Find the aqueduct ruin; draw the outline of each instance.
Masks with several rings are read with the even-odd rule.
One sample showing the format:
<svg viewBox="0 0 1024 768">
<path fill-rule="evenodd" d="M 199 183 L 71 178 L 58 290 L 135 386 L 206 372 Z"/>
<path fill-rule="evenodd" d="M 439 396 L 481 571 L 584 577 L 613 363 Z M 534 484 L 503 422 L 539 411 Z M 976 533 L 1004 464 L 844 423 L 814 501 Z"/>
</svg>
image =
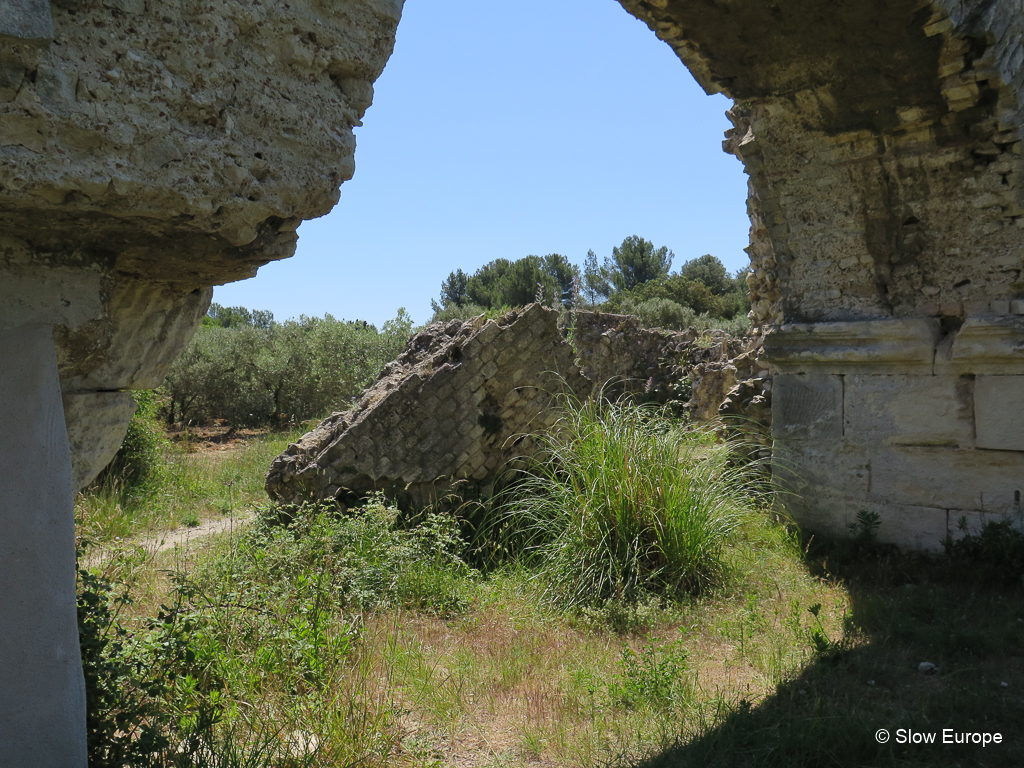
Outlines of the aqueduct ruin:
<svg viewBox="0 0 1024 768">
<path fill-rule="evenodd" d="M 264 262 L 292 255 L 298 223 L 329 211 L 353 169 L 353 134 L 392 48 L 403 0 L 0 0 L 0 478 L 0 767 L 85 767 L 84 698 L 75 627 L 72 491 L 92 478 L 118 446 L 133 407 L 125 390 L 156 385 L 205 312 L 213 285 L 250 276 Z M 735 99 L 727 147 L 749 172 L 754 322 L 774 329 L 765 348 L 776 373 L 774 429 L 777 463 L 792 478 L 794 511 L 809 526 L 840 531 L 859 509 L 880 511 L 887 539 L 927 549 L 956 518 L 1019 511 L 1024 481 L 1024 218 L 1020 187 L 1024 2 L 1013 0 L 619 0 L 673 48 L 707 92 L 723 92 Z"/>
</svg>

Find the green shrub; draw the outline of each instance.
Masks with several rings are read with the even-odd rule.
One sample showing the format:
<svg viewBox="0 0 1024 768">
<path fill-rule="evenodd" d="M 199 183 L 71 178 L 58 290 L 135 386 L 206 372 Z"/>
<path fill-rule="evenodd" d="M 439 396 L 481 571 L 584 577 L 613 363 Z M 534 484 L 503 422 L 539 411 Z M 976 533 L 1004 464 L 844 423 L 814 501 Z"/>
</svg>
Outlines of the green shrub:
<svg viewBox="0 0 1024 768">
<path fill-rule="evenodd" d="M 79 568 L 77 605 L 79 634 L 86 691 L 87 721 L 87 740 L 90 766 L 94 768 L 120 768 L 124 765 L 141 766 L 157 765 L 156 760 L 170 744 L 164 730 L 168 719 L 156 703 L 166 690 L 163 680 L 147 679 L 126 651 L 129 635 L 118 619 L 119 608 L 131 602 L 124 592 L 117 593 L 110 582 Z"/>
<path fill-rule="evenodd" d="M 654 708 L 678 708 L 684 705 L 690 697 L 690 687 L 685 677 L 688 670 L 687 652 L 682 641 L 676 642 L 660 648 L 649 641 L 638 653 L 625 644 L 620 657 L 621 675 L 610 687 L 611 698 L 614 703 L 633 708 L 645 705 Z"/>
<path fill-rule="evenodd" d="M 116 584 L 79 566 L 77 607 L 79 635 L 86 691 L 88 755 L 90 768 L 157 768 L 201 765 L 193 757 L 216 750 L 219 740 L 213 729 L 224 715 L 223 680 L 218 667 L 217 645 L 212 641 L 206 617 L 190 604 L 188 586 L 178 583 L 173 607 L 162 606 L 156 619 L 146 621 L 143 628 L 127 628 L 120 618 L 120 610 L 132 604 L 126 584 Z"/>
<path fill-rule="evenodd" d="M 445 322 L 455 319 L 465 321 L 486 313 L 488 310 L 483 306 L 473 303 L 468 303 L 464 305 L 451 304 L 447 306 L 437 308 L 430 320 L 430 323 Z"/>
<path fill-rule="evenodd" d="M 743 314 L 737 314 L 729 319 L 710 315 L 706 313 L 697 314 L 690 307 L 676 302 L 668 298 L 658 297 L 641 300 L 627 295 L 617 300 L 609 310 L 638 317 L 646 327 L 653 327 L 677 330 L 684 330 L 692 328 L 701 333 L 709 331 L 722 331 L 734 336 L 743 336 L 750 330 L 750 320 Z"/>
<path fill-rule="evenodd" d="M 947 554 L 951 559 L 976 567 L 984 568 L 989 576 L 1007 583 L 1024 583 L 1024 537 L 1019 528 L 1019 522 L 1010 517 L 987 521 L 977 534 L 969 533 L 966 517 L 961 517 L 958 522 L 958 527 L 962 534 L 960 538 L 947 537 L 943 542 Z"/>
<path fill-rule="evenodd" d="M 303 317 L 282 323 L 219 325 L 203 326 L 172 366 L 163 387 L 168 400 L 164 414 L 169 423 L 198 423 L 219 417 L 237 426 L 257 426 L 300 421 L 347 408 L 388 362 L 402 351 L 412 330 L 412 322 L 405 310 L 401 311 L 380 330 L 364 322 L 339 321 L 329 315 L 322 318 Z"/>
<path fill-rule="evenodd" d="M 130 422 L 123 442 L 115 457 L 96 479 L 96 484 L 114 484 L 124 491 L 133 491 L 159 484 L 167 465 L 165 454 L 169 445 L 158 417 L 160 402 L 155 392 L 146 390 L 135 390 L 132 395 L 138 407 Z"/>
<path fill-rule="evenodd" d="M 485 319 L 497 319 L 512 311 L 512 306 L 502 305 L 491 308 L 487 308 L 475 303 L 469 303 L 463 306 L 453 305 L 437 308 L 429 323 L 446 322 L 455 319 L 465 321 L 483 315 Z"/>
<path fill-rule="evenodd" d="M 569 402 L 554 430 L 543 439 L 544 451 L 540 459 L 521 473 L 498 510 L 503 545 L 535 561 L 549 584 L 549 594 L 559 602 L 571 606 L 595 605 L 610 599 L 633 601 L 650 591 L 669 595 L 695 593 L 714 583 L 722 571 L 721 549 L 744 513 L 752 509 L 756 475 L 753 467 L 731 463 L 732 446 L 718 441 L 710 429 L 672 422 L 660 410 L 597 398 L 584 403 Z"/>
<path fill-rule="evenodd" d="M 620 312 L 637 316 L 645 326 L 682 330 L 688 328 L 693 324 L 696 314 L 691 308 L 679 304 L 669 299 L 659 297 L 637 302 L 627 298 L 622 301 L 619 308 Z"/>
<path fill-rule="evenodd" d="M 402 525 L 398 508 L 390 505 L 378 494 L 363 507 L 339 516 L 330 505 L 307 505 L 287 510 L 265 510 L 260 524 L 255 527 L 236 561 L 236 577 L 256 584 L 284 580 L 291 582 L 312 569 L 322 571 L 337 604 L 361 610 L 393 604 L 440 614 L 460 610 L 466 603 L 466 584 L 475 574 L 463 559 L 465 548 L 456 517 L 445 513 L 426 514 L 417 525 Z M 286 519 L 287 525 L 275 524 Z"/>
</svg>

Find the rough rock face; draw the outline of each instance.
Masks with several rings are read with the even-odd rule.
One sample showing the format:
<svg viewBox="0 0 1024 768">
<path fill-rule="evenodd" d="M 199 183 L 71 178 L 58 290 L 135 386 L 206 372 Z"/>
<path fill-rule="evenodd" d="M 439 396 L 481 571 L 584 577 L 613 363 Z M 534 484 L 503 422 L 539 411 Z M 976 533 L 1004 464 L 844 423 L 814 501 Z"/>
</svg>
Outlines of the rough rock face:
<svg viewBox="0 0 1024 768">
<path fill-rule="evenodd" d="M 770 330 L 764 349 L 773 369 L 775 465 L 792 488 L 792 510 L 803 523 L 841 535 L 860 509 L 880 512 L 882 539 L 933 550 L 962 516 L 974 527 L 993 515 L 1020 514 L 1024 456 L 1024 431 L 1013 415 L 1024 400 L 1024 221 L 1021 142 L 1024 77 L 1024 3 L 1020 0 L 899 0 L 827 3 L 808 1 L 694 3 L 681 0 L 619 0 L 672 46 L 707 92 L 723 92 L 736 99 L 725 149 L 741 158 L 749 175 L 753 321 Z"/>
<path fill-rule="evenodd" d="M 267 477 L 266 491 L 276 502 L 295 503 L 312 499 L 333 499 L 349 505 L 373 491 L 381 490 L 404 503 L 422 504 L 441 497 L 456 485 L 461 493 L 486 496 L 508 461 L 534 453 L 536 433 L 554 423 L 558 394 L 588 397 L 599 393 L 613 397 L 626 389 L 662 404 L 679 396 L 678 383 L 699 367 L 690 408 L 706 418 L 714 417 L 736 378 L 719 375 L 723 369 L 736 373 L 727 356 L 749 349 L 749 343 L 720 334 L 698 339 L 696 332 L 675 332 L 643 328 L 636 317 L 595 313 L 578 313 L 573 324 L 572 343 L 558 326 L 558 312 L 536 305 L 496 320 L 453 321 L 430 326 L 419 333 L 350 411 L 333 415 L 274 460 Z"/>
<path fill-rule="evenodd" d="M 266 489 L 273 500 L 288 503 L 324 498 L 350 503 L 375 490 L 383 490 L 399 500 L 422 504 L 446 493 L 454 479 L 485 493 L 506 460 L 530 452 L 534 440 L 525 434 L 550 426 L 556 415 L 554 408 L 558 394 L 586 395 L 592 386 L 573 364 L 574 353 L 557 328 L 558 313 L 535 304 L 518 313 L 512 313 L 496 321 L 458 321 L 428 327 L 412 339 L 405 353 L 387 366 L 379 379 L 350 411 L 334 414 L 275 459 L 267 476 Z"/>
<path fill-rule="evenodd" d="M 0 23 L 0 302 L 0 327 L 36 322 L 53 325 L 78 483 L 93 477 L 120 442 L 131 408 L 125 397 L 113 408 L 109 391 L 156 386 L 207 310 L 213 285 L 252 276 L 263 263 L 293 254 L 298 223 L 327 213 L 338 199 L 338 185 L 353 175 L 353 131 L 372 98 L 372 84 L 390 55 L 402 0 L 342 0 L 338 2 L 241 3 L 236 1 L 112 0 L 102 3 L 59 0 L 51 7 L 33 0 L 11 0 Z"/>
</svg>

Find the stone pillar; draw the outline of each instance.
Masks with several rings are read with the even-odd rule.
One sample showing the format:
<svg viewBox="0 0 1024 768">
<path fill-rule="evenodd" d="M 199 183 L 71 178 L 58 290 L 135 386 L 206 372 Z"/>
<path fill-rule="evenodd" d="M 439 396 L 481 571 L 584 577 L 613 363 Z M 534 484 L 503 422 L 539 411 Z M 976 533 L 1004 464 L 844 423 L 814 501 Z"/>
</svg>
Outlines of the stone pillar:
<svg viewBox="0 0 1024 768">
<path fill-rule="evenodd" d="M 76 619 L 74 525 L 70 459 L 51 326 L 42 324 L 0 330 L 0 661 L 0 768 L 87 768 L 85 692 Z"/>
</svg>

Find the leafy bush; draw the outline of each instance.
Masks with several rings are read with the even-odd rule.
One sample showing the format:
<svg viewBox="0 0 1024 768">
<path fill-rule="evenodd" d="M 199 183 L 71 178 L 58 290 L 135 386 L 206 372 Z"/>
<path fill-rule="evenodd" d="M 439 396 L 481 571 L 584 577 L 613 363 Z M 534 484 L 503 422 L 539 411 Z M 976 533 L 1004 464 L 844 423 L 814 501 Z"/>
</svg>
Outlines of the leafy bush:
<svg viewBox="0 0 1024 768">
<path fill-rule="evenodd" d="M 624 295 L 602 305 L 602 309 L 608 309 L 619 313 L 633 315 L 639 318 L 645 326 L 677 330 L 684 330 L 692 328 L 701 333 L 713 330 L 719 330 L 734 336 L 742 336 L 749 331 L 750 322 L 745 314 L 738 314 L 729 319 L 711 316 L 706 313 L 697 314 L 690 307 L 667 298 L 660 297 L 638 300 L 628 295 Z"/>
<path fill-rule="evenodd" d="M 96 484 L 112 483 L 118 485 L 121 490 L 130 491 L 158 484 L 166 467 L 165 453 L 169 445 L 158 417 L 160 404 L 157 395 L 152 391 L 138 390 L 131 393 L 138 407 L 130 422 L 121 447 L 109 465 L 97 477 Z"/>
<path fill-rule="evenodd" d="M 496 319 L 510 312 L 511 308 L 507 305 L 503 305 L 492 308 L 486 308 L 477 304 L 469 303 L 464 305 L 450 305 L 436 310 L 429 323 L 444 322 L 454 319 L 465 321 L 483 315 L 487 319 Z"/>
<path fill-rule="evenodd" d="M 403 348 L 412 329 L 412 319 L 401 309 L 396 318 L 386 323 L 381 331 L 366 323 L 339 321 L 328 315 L 323 318 L 303 317 L 296 321 L 203 326 L 173 365 L 164 384 L 169 400 L 165 414 L 169 423 L 187 423 L 222 418 L 237 426 L 254 426 L 301 421 L 346 407 Z"/>
<path fill-rule="evenodd" d="M 623 402 L 613 403 L 597 398 L 584 403 L 569 402 L 554 431 L 542 438 L 544 449 L 541 459 L 523 471 L 499 509 L 499 521 L 506 546 L 536 560 L 556 601 L 569 606 L 595 605 L 609 599 L 637 600 L 650 590 L 669 595 L 697 592 L 714 583 L 722 571 L 721 549 L 744 513 L 752 508 L 756 468 L 730 463 L 732 446 L 717 441 L 710 429 L 672 422 L 660 411 Z"/>
<path fill-rule="evenodd" d="M 638 316 L 645 326 L 680 330 L 688 328 L 693 324 L 696 314 L 691 308 L 681 305 L 669 299 L 660 297 L 637 302 L 627 298 L 620 303 L 618 310 L 623 313 Z"/>
<path fill-rule="evenodd" d="M 698 316 L 693 325 L 700 330 L 719 330 L 733 336 L 743 336 L 749 332 L 750 328 L 750 319 L 744 314 L 739 314 L 730 319 L 708 318 L 704 316 Z"/>
<path fill-rule="evenodd" d="M 131 631 L 121 622 L 120 609 L 131 604 L 127 585 L 114 583 L 78 567 L 78 624 L 86 691 L 88 761 L 91 768 L 136 768 L 201 765 L 193 757 L 216 749 L 217 739 L 212 729 L 221 719 L 225 710 L 216 646 L 212 643 L 206 618 L 188 603 L 188 586 L 178 584 L 174 606 L 161 606 L 158 617 L 144 622 L 144 628 Z"/>
<path fill-rule="evenodd" d="M 976 567 L 983 567 L 999 580 L 1009 583 L 1024 583 L 1024 535 L 1015 524 L 1017 521 L 1010 517 L 986 522 L 978 534 L 969 533 L 966 517 L 961 517 L 957 524 L 962 534 L 960 538 L 947 537 L 943 542 L 947 555 L 954 560 L 961 561 Z"/>
<path fill-rule="evenodd" d="M 746 283 L 746 276 L 749 270 L 742 270 L 730 278 L 721 262 L 710 255 L 685 263 L 678 273 L 641 283 L 627 290 L 612 291 L 602 308 L 606 311 L 627 312 L 626 305 L 636 306 L 655 299 L 666 299 L 691 310 L 696 314 L 718 319 L 731 319 L 743 316 L 750 310 L 749 293 Z"/>
<path fill-rule="evenodd" d="M 677 708 L 685 704 L 690 697 L 690 688 L 685 675 L 688 669 L 686 650 L 681 640 L 661 648 L 649 642 L 637 653 L 627 645 L 622 648 L 621 661 L 622 674 L 610 689 L 612 701 L 624 706 L 633 707 L 644 705 L 656 708 Z"/>
<path fill-rule="evenodd" d="M 465 605 L 464 585 L 473 572 L 463 559 L 465 547 L 455 516 L 429 512 L 416 526 L 403 526 L 398 509 L 376 495 L 365 506 L 339 516 L 331 505 L 306 505 L 286 510 L 266 510 L 236 561 L 236 578 L 253 582 L 256 595 L 262 593 L 259 584 L 274 580 L 294 581 L 299 574 L 316 568 L 329 582 L 334 601 L 340 605 L 361 610 L 394 604 L 435 613 L 459 611 Z M 286 525 L 276 524 L 284 518 Z"/>
<path fill-rule="evenodd" d="M 116 594 L 112 583 L 80 568 L 77 605 L 79 634 L 86 688 L 88 763 L 95 768 L 120 768 L 124 765 L 149 766 L 170 745 L 164 730 L 167 723 L 166 715 L 156 704 L 165 691 L 163 680 L 146 679 L 126 652 L 129 635 L 116 619 L 120 607 L 130 602 L 125 593 Z"/>
<path fill-rule="evenodd" d="M 127 590 L 80 568 L 78 607 L 80 636 L 87 691 L 90 766 L 105 768 L 219 765 L 272 765 L 274 755 L 284 747 L 270 718 L 263 729 L 249 721 L 250 703 L 267 698 L 301 702 L 303 696 L 320 697 L 330 692 L 356 649 L 362 628 L 362 611 L 391 604 L 442 616 L 466 608 L 474 573 L 460 558 L 464 547 L 455 517 L 429 513 L 415 526 L 402 527 L 398 511 L 378 498 L 347 516 L 335 518 L 327 507 L 308 506 L 293 510 L 290 525 L 273 525 L 265 514 L 240 542 L 220 554 L 211 556 L 189 576 L 174 575 L 173 605 L 161 607 L 157 616 L 129 629 L 119 617 L 121 607 L 131 605 Z"/>
</svg>

